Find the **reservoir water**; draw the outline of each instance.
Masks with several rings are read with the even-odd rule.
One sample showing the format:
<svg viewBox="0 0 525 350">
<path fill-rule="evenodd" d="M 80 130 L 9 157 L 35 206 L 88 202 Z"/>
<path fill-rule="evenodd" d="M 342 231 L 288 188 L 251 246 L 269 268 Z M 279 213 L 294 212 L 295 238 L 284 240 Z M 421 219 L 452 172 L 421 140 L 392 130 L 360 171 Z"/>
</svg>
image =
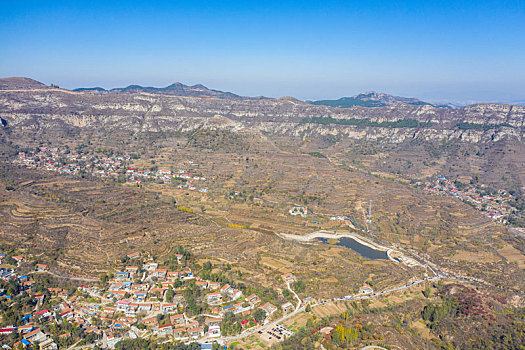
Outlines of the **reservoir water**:
<svg viewBox="0 0 525 350">
<path fill-rule="evenodd" d="M 374 260 L 380 259 L 384 259 L 388 260 L 388 256 L 386 251 L 376 250 L 358 242 L 358 241 L 348 237 L 341 237 L 335 245 L 346 247 L 351 249 L 360 255 L 366 258 Z M 322 242 L 328 244 L 328 239 L 324 238 L 317 238 Z"/>
</svg>

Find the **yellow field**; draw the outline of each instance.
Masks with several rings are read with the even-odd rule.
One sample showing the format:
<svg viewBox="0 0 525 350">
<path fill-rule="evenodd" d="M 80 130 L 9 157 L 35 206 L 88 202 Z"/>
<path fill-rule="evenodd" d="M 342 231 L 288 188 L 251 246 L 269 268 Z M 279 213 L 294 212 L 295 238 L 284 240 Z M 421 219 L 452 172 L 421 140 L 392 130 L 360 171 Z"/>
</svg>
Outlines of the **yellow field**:
<svg viewBox="0 0 525 350">
<path fill-rule="evenodd" d="M 515 262 L 518 263 L 519 268 L 524 269 L 525 269 L 525 255 L 523 255 L 520 251 L 513 247 L 509 245 L 506 245 L 505 247 L 497 251 L 508 260 L 513 263 Z"/>
</svg>

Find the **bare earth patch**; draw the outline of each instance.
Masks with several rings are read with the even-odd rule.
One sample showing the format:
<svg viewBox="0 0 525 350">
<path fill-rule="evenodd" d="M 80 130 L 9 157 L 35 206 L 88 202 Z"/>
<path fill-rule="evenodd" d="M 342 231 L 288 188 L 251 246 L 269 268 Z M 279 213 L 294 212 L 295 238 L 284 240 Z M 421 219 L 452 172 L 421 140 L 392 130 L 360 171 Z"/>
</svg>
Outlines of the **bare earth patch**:
<svg viewBox="0 0 525 350">
<path fill-rule="evenodd" d="M 497 251 L 503 256 L 509 261 L 513 263 L 515 262 L 518 263 L 519 268 L 524 269 L 525 269 L 525 255 L 522 254 L 519 250 L 515 248 L 510 245 L 506 245 L 505 247 Z"/>
</svg>

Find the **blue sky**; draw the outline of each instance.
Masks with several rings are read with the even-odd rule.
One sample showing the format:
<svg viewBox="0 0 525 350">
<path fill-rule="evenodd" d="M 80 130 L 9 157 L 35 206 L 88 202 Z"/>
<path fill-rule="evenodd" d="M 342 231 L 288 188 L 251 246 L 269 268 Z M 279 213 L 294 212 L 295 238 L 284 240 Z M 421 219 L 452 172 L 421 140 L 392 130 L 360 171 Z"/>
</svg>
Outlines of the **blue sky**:
<svg viewBox="0 0 525 350">
<path fill-rule="evenodd" d="M 132 84 L 164 86 L 176 81 L 188 84 L 202 83 L 212 88 L 248 95 L 282 96 L 289 95 L 304 99 L 336 98 L 372 90 L 436 101 L 445 100 L 457 102 L 525 100 L 525 0 L 475 1 L 420 0 L 416 1 L 243 1 L 129 1 L 0 1 L 0 76 L 27 76 L 49 84 L 55 83 L 67 88 L 90 86 L 114 87 Z"/>
</svg>

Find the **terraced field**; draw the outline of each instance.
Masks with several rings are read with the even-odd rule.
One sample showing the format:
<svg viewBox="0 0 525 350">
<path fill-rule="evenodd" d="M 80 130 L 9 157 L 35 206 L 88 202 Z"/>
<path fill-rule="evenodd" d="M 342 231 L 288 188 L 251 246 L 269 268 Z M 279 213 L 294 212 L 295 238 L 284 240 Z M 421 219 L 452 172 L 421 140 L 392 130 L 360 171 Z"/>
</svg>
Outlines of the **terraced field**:
<svg viewBox="0 0 525 350">
<path fill-rule="evenodd" d="M 434 196 L 410 187 L 395 176 L 384 178 L 370 173 L 361 168 L 345 168 L 329 159 L 284 150 L 275 152 L 229 153 L 185 146 L 168 148 L 161 145 L 148 148 L 139 161 L 143 168 L 154 166 L 167 169 L 191 164 L 194 174 L 204 174 L 209 192 L 203 193 L 150 182 L 139 188 L 100 179 L 70 177 L 3 166 L 0 211 L 4 241 L 8 243 L 21 242 L 20 247 L 36 254 L 45 251 L 51 265 L 77 275 L 94 274 L 109 268 L 114 261 L 133 250 L 145 250 L 161 258 L 177 244 L 188 245 L 195 254 L 227 260 L 248 271 L 242 278 L 264 286 L 275 285 L 284 268 L 288 268 L 309 282 L 307 293 L 328 297 L 341 295 L 343 291 L 353 291 L 373 273 L 375 283 L 380 288 L 405 281 L 423 272 L 392 264 L 369 264 L 351 250 L 335 251 L 328 247 L 304 245 L 282 241 L 276 233 L 306 234 L 320 229 L 349 230 L 348 226 L 329 220 L 330 215 L 350 215 L 357 230 L 368 229 L 369 238 L 419 252 L 444 268 L 459 274 L 485 278 L 518 290 L 525 290 L 525 274 L 516 252 L 524 252 L 525 243 L 501 225 L 495 224 L 467 205 L 448 197 Z M 291 205 L 305 205 L 315 214 L 304 218 L 289 216 L 288 211 Z M 366 223 L 367 208 L 370 198 L 373 202 L 372 223 Z M 195 214 L 176 210 L 179 205 L 194 209 Z M 249 229 L 230 228 L 231 224 L 241 226 L 246 225 Z M 266 145 L 263 149 L 274 149 L 275 145 Z"/>
</svg>

